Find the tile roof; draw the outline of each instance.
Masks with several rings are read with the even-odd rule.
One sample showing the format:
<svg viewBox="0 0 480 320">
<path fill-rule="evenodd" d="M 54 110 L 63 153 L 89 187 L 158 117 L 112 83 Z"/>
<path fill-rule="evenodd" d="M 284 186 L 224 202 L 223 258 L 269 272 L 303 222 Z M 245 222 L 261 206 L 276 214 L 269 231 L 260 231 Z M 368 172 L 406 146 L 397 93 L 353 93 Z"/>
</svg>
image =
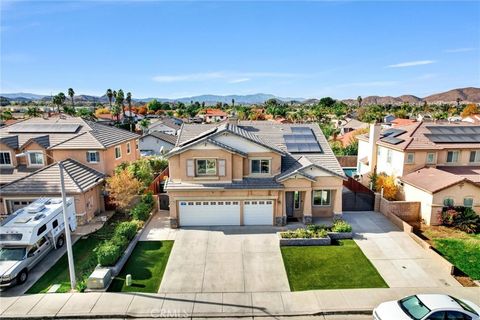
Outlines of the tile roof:
<svg viewBox="0 0 480 320">
<path fill-rule="evenodd" d="M 480 166 L 437 166 L 437 169 L 451 173 L 456 175 L 461 176 L 477 184 L 480 184 Z"/>
<path fill-rule="evenodd" d="M 148 136 L 152 136 L 156 138 L 174 145 L 176 144 L 177 136 L 172 135 L 157 131 L 153 131 L 143 136 L 144 137 Z"/>
<path fill-rule="evenodd" d="M 183 182 L 179 183 L 176 183 L 172 181 L 168 181 L 165 187 L 168 190 L 179 190 L 202 189 L 282 189 L 283 185 L 275 181 L 275 178 L 243 178 L 242 181 L 234 181 L 230 183 L 204 183 L 206 184 L 198 183 L 187 183 Z"/>
<path fill-rule="evenodd" d="M 18 136 L 19 149 L 32 139 L 39 143 L 45 145 L 50 149 L 92 149 L 96 148 L 101 149 L 106 148 L 133 139 L 141 137 L 134 133 L 111 126 L 104 125 L 77 117 L 66 116 L 62 115 L 48 118 L 33 118 L 8 126 L 0 128 L 0 139 L 12 139 L 13 136 Z"/>
<path fill-rule="evenodd" d="M 160 125 L 164 125 L 172 129 L 179 130 L 181 126 L 176 120 L 168 118 L 164 118 L 158 121 L 154 122 L 153 122 L 149 125 L 148 129 L 151 130 Z"/>
<path fill-rule="evenodd" d="M 205 111 L 205 115 L 208 116 L 227 116 L 227 113 L 219 109 L 206 109 Z"/>
<path fill-rule="evenodd" d="M 9 136 L 1 137 L 0 139 L 0 143 L 2 143 L 8 146 L 13 149 L 18 149 L 19 147 L 19 140 L 17 135 L 13 136 Z"/>
<path fill-rule="evenodd" d="M 11 167 L 1 167 L 0 170 L 0 185 L 4 185 L 12 182 L 28 175 L 39 169 L 37 168 L 29 168 L 25 165 L 19 165 L 15 168 Z"/>
<path fill-rule="evenodd" d="M 27 146 L 25 145 L 31 142 L 34 142 L 46 149 L 50 146 L 50 144 L 49 135 L 44 135 L 42 136 L 37 136 L 30 139 L 29 142 L 26 142 L 23 147 Z"/>
<path fill-rule="evenodd" d="M 434 193 L 454 185 L 461 182 L 467 181 L 472 182 L 464 177 L 459 175 L 454 174 L 446 171 L 437 169 L 432 167 L 427 167 L 415 171 L 408 174 L 402 177 L 401 179 L 403 182 L 411 185 L 431 193 Z"/>
<path fill-rule="evenodd" d="M 365 122 L 360 121 L 355 119 L 351 119 L 342 127 L 345 128 L 350 128 L 354 129 L 367 128 L 369 127 L 369 124 Z"/>
<path fill-rule="evenodd" d="M 60 170 L 58 164 L 54 163 L 31 173 L 17 180 L 0 187 L 0 194 L 40 194 L 44 195 L 51 194 L 57 194 L 61 192 L 60 187 Z M 102 182 L 105 175 L 72 159 L 67 159 L 62 162 L 64 166 L 64 173 L 65 185 L 67 193 L 82 193 Z"/>
</svg>

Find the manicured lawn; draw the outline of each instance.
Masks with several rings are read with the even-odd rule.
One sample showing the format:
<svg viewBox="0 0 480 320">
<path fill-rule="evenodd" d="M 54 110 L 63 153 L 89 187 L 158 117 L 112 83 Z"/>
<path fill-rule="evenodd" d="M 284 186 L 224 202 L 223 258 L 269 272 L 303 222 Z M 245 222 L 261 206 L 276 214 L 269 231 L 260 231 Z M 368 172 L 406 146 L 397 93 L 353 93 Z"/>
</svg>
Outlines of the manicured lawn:
<svg viewBox="0 0 480 320">
<path fill-rule="evenodd" d="M 343 240 L 338 242 L 338 245 L 327 246 L 281 247 L 281 251 L 287 274 L 291 290 L 296 291 L 323 289 L 366 288 L 387 288 L 388 286 L 380 275 L 353 240 Z"/>
<path fill-rule="evenodd" d="M 139 241 L 127 262 L 118 276 L 114 278 L 108 290 L 112 292 L 145 292 L 154 293 L 158 292 L 159 287 L 166 267 L 171 250 L 173 246 L 174 241 Z M 132 278 L 132 286 L 125 286 L 125 279 L 127 274 L 131 274 Z"/>
<path fill-rule="evenodd" d="M 75 264 L 75 271 L 78 284 L 82 285 L 95 268 L 97 264 L 97 257 L 93 251 L 98 244 L 102 241 L 110 238 L 113 234 L 113 230 L 118 223 L 128 220 L 128 216 L 120 213 L 116 213 L 101 229 L 90 235 L 77 241 L 73 246 L 73 253 Z M 47 292 L 50 287 L 55 284 L 61 284 L 60 288 L 55 292 L 68 292 L 70 288 L 67 254 L 66 253 L 26 292 L 30 294 Z"/>
<path fill-rule="evenodd" d="M 423 235 L 427 237 L 436 250 L 441 253 L 444 257 L 456 266 L 460 270 L 475 280 L 480 280 L 480 234 L 470 234 L 454 229 L 442 226 L 438 227 L 424 227 Z"/>
</svg>

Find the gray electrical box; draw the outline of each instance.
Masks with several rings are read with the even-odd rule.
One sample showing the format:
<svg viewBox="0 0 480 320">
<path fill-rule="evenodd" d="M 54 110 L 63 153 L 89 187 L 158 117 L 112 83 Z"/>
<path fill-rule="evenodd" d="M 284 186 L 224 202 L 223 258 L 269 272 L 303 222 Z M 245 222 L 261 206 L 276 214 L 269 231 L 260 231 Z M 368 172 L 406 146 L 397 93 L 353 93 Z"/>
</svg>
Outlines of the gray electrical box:
<svg viewBox="0 0 480 320">
<path fill-rule="evenodd" d="M 111 270 L 108 268 L 96 268 L 92 274 L 90 276 L 87 281 L 87 288 L 90 289 L 104 289 L 110 284 L 111 280 Z"/>
</svg>

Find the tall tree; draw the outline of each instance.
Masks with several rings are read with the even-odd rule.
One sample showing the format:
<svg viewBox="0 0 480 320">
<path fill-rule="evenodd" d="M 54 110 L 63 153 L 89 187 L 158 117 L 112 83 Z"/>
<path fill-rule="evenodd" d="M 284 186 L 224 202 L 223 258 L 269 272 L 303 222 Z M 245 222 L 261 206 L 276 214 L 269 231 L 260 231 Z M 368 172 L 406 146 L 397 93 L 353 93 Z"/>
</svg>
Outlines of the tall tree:
<svg viewBox="0 0 480 320">
<path fill-rule="evenodd" d="M 122 89 L 121 89 L 116 93 L 115 98 L 115 104 L 117 105 L 118 111 L 116 115 L 117 117 L 117 122 L 119 122 L 120 111 L 123 115 L 123 117 L 125 117 L 125 113 L 124 106 L 123 101 L 124 103 L 124 93 Z"/>
<path fill-rule="evenodd" d="M 126 99 L 126 101 L 128 105 L 129 116 L 129 120 L 131 120 L 132 116 L 132 106 L 131 104 L 132 100 L 132 96 L 131 92 L 127 92 Z"/>
<path fill-rule="evenodd" d="M 109 101 L 110 107 L 111 110 L 112 106 L 113 93 L 111 89 L 107 89 L 106 94 L 107 97 Z"/>
<path fill-rule="evenodd" d="M 363 100 L 361 96 L 359 96 L 357 97 L 358 107 L 362 107 L 361 106 Z"/>
<path fill-rule="evenodd" d="M 28 117 L 37 117 L 41 115 L 40 109 L 38 107 L 34 106 L 32 107 L 28 107 L 25 113 Z"/>
<path fill-rule="evenodd" d="M 66 95 L 65 97 L 64 93 L 61 92 L 54 96 L 52 100 L 53 104 L 57 106 L 58 113 L 60 113 L 60 107 L 62 106 L 66 99 Z"/>
<path fill-rule="evenodd" d="M 71 103 L 73 107 L 74 105 L 74 97 L 75 93 L 73 89 L 74 88 L 69 88 L 68 91 L 68 95 L 71 99 Z"/>
</svg>

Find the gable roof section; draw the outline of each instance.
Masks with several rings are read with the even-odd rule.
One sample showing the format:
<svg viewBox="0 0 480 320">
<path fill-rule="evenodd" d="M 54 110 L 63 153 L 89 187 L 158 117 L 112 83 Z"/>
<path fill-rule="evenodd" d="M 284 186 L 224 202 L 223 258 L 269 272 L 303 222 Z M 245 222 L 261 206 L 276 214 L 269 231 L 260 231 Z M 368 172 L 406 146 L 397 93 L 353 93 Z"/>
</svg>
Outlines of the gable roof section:
<svg viewBox="0 0 480 320">
<path fill-rule="evenodd" d="M 60 170 L 57 162 L 38 170 L 17 180 L 5 185 L 0 188 L 0 192 L 3 194 L 57 194 L 61 193 L 60 184 Z M 64 175 L 65 185 L 67 193 L 82 193 L 102 182 L 105 175 L 72 159 L 68 159 L 62 162 L 64 166 Z"/>
<path fill-rule="evenodd" d="M 161 140 L 171 144 L 174 145 L 176 144 L 177 136 L 172 135 L 157 131 L 153 131 L 143 136 L 143 137 L 150 136 L 154 137 Z"/>
<path fill-rule="evenodd" d="M 289 169 L 277 176 L 277 181 L 283 181 L 298 174 L 309 180 L 315 181 L 315 177 L 305 172 L 306 169 L 313 167 L 317 168 L 338 177 L 344 179 L 346 178 L 344 174 L 339 174 L 331 169 L 325 167 L 314 163 L 306 156 L 301 156 L 296 162 L 291 165 Z M 342 172 L 343 173 L 343 169 Z"/>
<path fill-rule="evenodd" d="M 37 136 L 30 139 L 26 142 L 23 144 L 22 148 L 24 148 L 31 143 L 34 142 L 46 149 L 50 146 L 50 142 L 49 135 L 44 135 L 42 136 Z"/>
<path fill-rule="evenodd" d="M 406 175 L 401 178 L 403 182 L 433 194 L 449 187 L 457 184 L 461 182 L 467 182 L 472 183 L 474 182 L 460 175 L 453 174 L 446 171 L 441 170 L 431 167 L 426 167 L 419 170 L 417 170 Z"/>
<path fill-rule="evenodd" d="M 0 143 L 2 143 L 8 146 L 13 149 L 18 149 L 19 147 L 19 140 L 17 135 L 13 136 L 9 136 L 1 137 L 0 139 Z"/>
</svg>

